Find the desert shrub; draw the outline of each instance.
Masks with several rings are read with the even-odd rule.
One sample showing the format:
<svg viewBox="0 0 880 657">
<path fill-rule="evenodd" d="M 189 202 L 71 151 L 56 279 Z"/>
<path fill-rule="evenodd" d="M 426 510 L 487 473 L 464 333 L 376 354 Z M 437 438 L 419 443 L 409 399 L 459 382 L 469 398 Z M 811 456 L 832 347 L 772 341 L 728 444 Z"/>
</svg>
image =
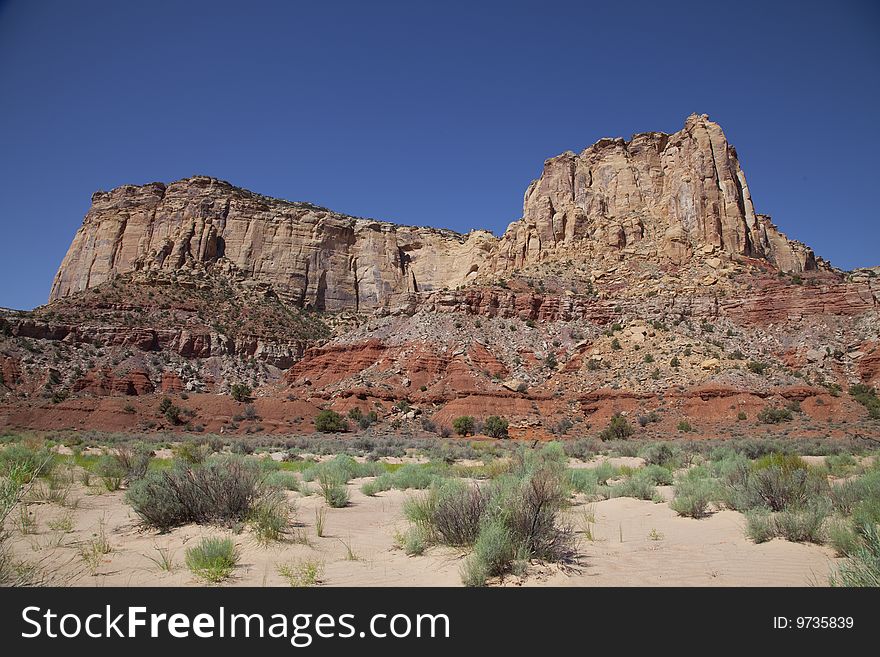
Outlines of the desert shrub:
<svg viewBox="0 0 880 657">
<path fill-rule="evenodd" d="M 674 467 L 678 465 L 680 460 L 681 449 L 677 446 L 667 442 L 651 443 L 644 447 L 639 453 L 648 465 L 658 465 L 666 467 Z"/>
<path fill-rule="evenodd" d="M 373 497 L 379 492 L 384 490 L 388 490 L 388 488 L 381 488 L 377 481 L 373 479 L 373 481 L 366 482 L 362 485 L 360 489 L 363 494 L 367 496 Z"/>
<path fill-rule="evenodd" d="M 569 469 L 567 473 L 568 477 L 568 483 L 573 491 L 591 495 L 596 493 L 599 483 L 595 469 L 579 468 L 575 469 Z"/>
<path fill-rule="evenodd" d="M 237 440 L 232 444 L 231 449 L 232 453 L 240 455 L 248 455 L 254 453 L 254 447 L 249 443 L 243 440 Z"/>
<path fill-rule="evenodd" d="M 747 368 L 752 372 L 756 374 L 763 375 L 770 366 L 766 363 L 755 361 L 749 361 L 747 364 Z"/>
<path fill-rule="evenodd" d="M 659 465 L 652 464 L 646 466 L 638 471 L 639 475 L 646 478 L 655 485 L 669 485 L 673 484 L 673 479 L 672 472 L 668 469 Z"/>
<path fill-rule="evenodd" d="M 100 477 L 105 487 L 108 491 L 114 491 L 119 490 L 122 486 L 126 473 L 119 461 L 112 455 L 104 455 L 99 459 L 94 468 L 94 472 Z"/>
<path fill-rule="evenodd" d="M 38 448 L 33 448 L 17 442 L 0 450 L 0 476 L 7 477 L 13 476 L 22 483 L 29 483 L 35 476 L 49 477 L 54 469 L 54 460 L 51 452 L 44 447 Z"/>
<path fill-rule="evenodd" d="M 489 436 L 495 438 L 508 438 L 508 428 L 509 424 L 507 420 L 494 415 L 487 418 L 484 424 L 484 433 Z"/>
<path fill-rule="evenodd" d="M 659 414 L 655 411 L 643 415 L 639 415 L 637 419 L 638 423 L 642 428 L 646 427 L 653 422 L 658 422 L 660 418 Z"/>
<path fill-rule="evenodd" d="M 284 471 L 278 470 L 266 474 L 263 479 L 263 483 L 267 486 L 283 490 L 299 491 L 299 481 L 293 473 Z"/>
<path fill-rule="evenodd" d="M 825 540 L 824 525 L 828 512 L 828 506 L 820 502 L 816 502 L 802 508 L 788 509 L 773 515 L 773 525 L 775 534 L 793 542 L 807 542 L 821 544 Z"/>
<path fill-rule="evenodd" d="M 622 414 L 618 413 L 613 415 L 607 427 L 599 434 L 599 438 L 603 441 L 616 440 L 622 440 L 627 438 L 634 433 L 634 429 Z"/>
<path fill-rule="evenodd" d="M 352 479 L 379 475 L 386 472 L 381 464 L 374 462 L 360 463 L 347 454 L 338 454 L 334 459 L 317 464 L 303 471 L 302 476 L 304 481 L 320 480 L 321 476 L 326 474 L 345 484 Z"/>
<path fill-rule="evenodd" d="M 607 454 L 611 456 L 628 457 L 636 457 L 639 453 L 639 445 L 635 443 L 624 440 L 615 440 L 610 445 L 608 449 Z"/>
<path fill-rule="evenodd" d="M 291 507 L 280 490 L 275 489 L 261 496 L 254 502 L 248 515 L 248 521 L 258 541 L 265 544 L 282 540 L 290 525 Z"/>
<path fill-rule="evenodd" d="M 589 459 L 600 452 L 601 448 L 601 443 L 592 438 L 579 438 L 575 440 L 566 441 L 563 445 L 564 451 L 570 457 L 585 461 Z"/>
<path fill-rule="evenodd" d="M 861 537 L 856 531 L 852 523 L 848 519 L 836 518 L 828 522 L 826 526 L 827 538 L 828 542 L 834 549 L 838 556 L 848 556 L 854 554 L 862 546 Z"/>
<path fill-rule="evenodd" d="M 347 506 L 350 500 L 350 495 L 346 483 L 340 478 L 329 471 L 325 471 L 320 474 L 318 480 L 320 491 L 326 502 L 331 508 L 341 508 Z"/>
<path fill-rule="evenodd" d="M 637 499 L 648 500 L 653 499 L 656 492 L 652 479 L 641 471 L 637 471 L 622 481 L 610 487 L 609 496 L 613 498 L 622 497 L 632 497 Z"/>
<path fill-rule="evenodd" d="M 818 473 L 812 472 L 800 456 L 776 453 L 761 458 L 749 466 L 739 463 L 727 474 L 726 481 L 725 502 L 734 509 L 743 510 L 763 507 L 776 512 L 804 507 L 807 503 L 828 492 L 828 482 Z"/>
<path fill-rule="evenodd" d="M 113 455 L 124 473 L 125 481 L 130 482 L 142 478 L 146 475 L 152 454 L 151 450 L 148 446 L 141 443 L 137 443 L 132 445 L 124 444 L 118 446 Z"/>
<path fill-rule="evenodd" d="M 787 408 L 780 408 L 766 407 L 758 413 L 758 420 L 763 423 L 772 424 L 777 424 L 790 421 L 793 419 L 792 411 Z"/>
<path fill-rule="evenodd" d="M 338 413 L 332 410 L 322 410 L 317 415 L 315 419 L 315 430 L 324 433 L 336 433 L 343 432 L 348 430 L 348 425 L 344 418 Z"/>
<path fill-rule="evenodd" d="M 453 419 L 453 428 L 456 433 L 461 436 L 465 436 L 471 434 L 473 434 L 475 425 L 473 416 L 461 416 Z"/>
<path fill-rule="evenodd" d="M 825 465 L 831 475 L 840 477 L 849 475 L 858 467 L 858 463 L 852 455 L 847 453 L 826 456 L 825 461 Z"/>
<path fill-rule="evenodd" d="M 856 384 L 849 389 L 849 393 L 856 401 L 864 406 L 869 411 L 869 416 L 873 419 L 880 419 L 880 398 L 877 397 L 875 389 L 864 384 Z"/>
<path fill-rule="evenodd" d="M 402 536 L 401 545 L 405 553 L 409 556 L 422 555 L 427 547 L 427 542 L 423 534 L 419 531 L 415 529 L 411 529 Z"/>
<path fill-rule="evenodd" d="M 619 475 L 619 471 L 620 470 L 607 461 L 604 461 L 592 470 L 595 474 L 599 485 L 606 485 L 609 480 Z"/>
<path fill-rule="evenodd" d="M 677 426 L 677 431 L 686 433 L 693 431 L 692 425 L 686 420 L 680 420 Z"/>
<path fill-rule="evenodd" d="M 766 509 L 756 509 L 747 512 L 745 515 L 746 519 L 746 535 L 756 543 L 762 543 L 771 540 L 776 534 L 771 515 Z"/>
<path fill-rule="evenodd" d="M 200 523 L 241 521 L 246 519 L 254 503 L 262 492 L 259 485 L 261 475 L 258 465 L 233 457 L 211 459 L 203 464 L 193 465 L 177 462 L 168 470 L 148 472 L 145 477 L 132 483 L 126 494 L 126 500 L 145 523 L 162 530 L 191 522 Z"/>
<path fill-rule="evenodd" d="M 669 507 L 679 515 L 699 519 L 707 516 L 709 512 L 709 507 L 716 495 L 716 483 L 705 474 L 699 473 L 694 470 L 690 471 L 676 482 L 674 490 L 675 496 Z"/>
<path fill-rule="evenodd" d="M 210 454 L 210 447 L 204 443 L 198 443 L 187 441 L 175 447 L 173 451 L 176 458 L 190 464 L 198 464 L 203 463 Z"/>
<path fill-rule="evenodd" d="M 840 482 L 830 487 L 830 499 L 835 510 L 844 515 L 852 515 L 857 506 L 873 492 L 875 496 L 880 494 L 880 477 L 866 475 L 861 477 Z"/>
<path fill-rule="evenodd" d="M 323 576 L 324 570 L 324 563 L 316 560 L 301 560 L 293 562 L 277 565 L 277 573 L 288 582 L 293 587 L 308 587 L 317 585 Z"/>
<path fill-rule="evenodd" d="M 250 386 L 242 383 L 234 383 L 230 389 L 230 394 L 235 401 L 241 402 L 245 402 L 249 400 L 252 392 Z"/>
<path fill-rule="evenodd" d="M 404 509 L 406 517 L 421 533 L 428 541 L 454 546 L 465 546 L 472 545 L 476 539 L 487 500 L 486 492 L 476 485 L 469 485 L 457 480 L 447 480 L 434 484 L 426 495 L 407 500 Z"/>
<path fill-rule="evenodd" d="M 840 587 L 880 587 L 880 527 L 874 523 L 860 526 L 861 545 L 851 554 L 830 579 L 831 586 Z"/>
<path fill-rule="evenodd" d="M 185 555 L 185 562 L 187 566 L 195 575 L 213 583 L 219 582 L 229 577 L 238 561 L 239 553 L 231 538 L 222 538 L 206 537 L 197 545 L 187 549 Z"/>
<path fill-rule="evenodd" d="M 561 445 L 551 444 L 538 452 L 531 450 L 520 450 L 514 454 L 508 471 L 483 487 L 465 484 L 457 480 L 446 480 L 433 486 L 426 494 L 408 501 L 404 508 L 407 518 L 427 541 L 460 546 L 474 545 L 474 550 L 462 572 L 463 581 L 473 585 L 485 583 L 487 577 L 508 572 L 517 564 L 533 558 L 549 561 L 561 561 L 571 556 L 572 536 L 570 529 L 557 523 L 557 518 L 568 497 L 566 481 L 565 455 Z"/>
<path fill-rule="evenodd" d="M 440 476 L 437 468 L 420 466 L 415 464 L 407 464 L 394 472 L 379 476 L 386 477 L 390 487 L 401 490 L 414 489 L 426 489 Z"/>
<path fill-rule="evenodd" d="M 463 565 L 461 574 L 463 583 L 467 586 L 483 586 L 489 577 L 503 575 L 509 568 L 516 555 L 517 545 L 510 530 L 501 518 L 497 517 L 491 519 L 484 523 L 474 544 L 473 552 L 468 556 Z"/>
</svg>

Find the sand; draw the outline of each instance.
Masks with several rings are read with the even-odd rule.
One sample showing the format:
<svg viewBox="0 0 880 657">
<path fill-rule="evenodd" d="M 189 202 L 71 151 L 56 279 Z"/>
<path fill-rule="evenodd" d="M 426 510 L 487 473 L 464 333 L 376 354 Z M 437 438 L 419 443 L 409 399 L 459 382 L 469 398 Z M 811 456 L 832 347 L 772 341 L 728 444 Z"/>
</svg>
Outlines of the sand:
<svg viewBox="0 0 880 657">
<path fill-rule="evenodd" d="M 74 510 L 49 503 L 29 504 L 36 522 L 36 533 L 21 534 L 15 511 L 6 521 L 12 549 L 18 558 L 37 563 L 57 583 L 78 586 L 205 586 L 184 565 L 184 550 L 203 536 L 232 536 L 241 551 L 241 560 L 227 586 L 289 586 L 277 571 L 279 564 L 313 561 L 323 563 L 322 586 L 459 586 L 463 552 L 447 548 L 431 548 L 423 556 L 411 557 L 395 546 L 395 534 L 407 526 L 401 509 L 406 498 L 420 492 L 391 490 L 369 498 L 359 491 L 364 479 L 350 482 L 351 505 L 342 509 L 327 508 L 324 537 L 316 537 L 315 510 L 325 506 L 322 497 L 287 493 L 296 510 L 296 532 L 307 537 L 307 544 L 290 541 L 261 546 L 247 529 L 236 535 L 226 528 L 189 525 L 164 534 L 142 528 L 121 491 L 111 492 L 74 483 L 67 499 L 78 501 Z M 578 533 L 579 562 L 567 567 L 533 565 L 525 579 L 510 577 L 495 584 L 535 586 L 790 586 L 825 585 L 836 560 L 828 547 L 792 543 L 779 539 L 757 545 L 745 538 L 743 514 L 723 509 L 702 520 L 680 518 L 664 503 L 619 498 L 592 503 L 578 503 L 567 512 L 567 518 Z M 82 549 L 101 535 L 101 527 L 111 547 L 93 570 L 80 556 Z M 157 547 L 170 551 L 176 566 L 170 573 L 162 570 L 150 559 L 159 555 Z M 66 514 L 74 524 L 71 532 L 49 526 Z M 595 517 L 589 525 L 592 540 L 585 532 L 585 513 Z M 671 488 L 659 487 L 664 498 L 671 498 Z"/>
</svg>

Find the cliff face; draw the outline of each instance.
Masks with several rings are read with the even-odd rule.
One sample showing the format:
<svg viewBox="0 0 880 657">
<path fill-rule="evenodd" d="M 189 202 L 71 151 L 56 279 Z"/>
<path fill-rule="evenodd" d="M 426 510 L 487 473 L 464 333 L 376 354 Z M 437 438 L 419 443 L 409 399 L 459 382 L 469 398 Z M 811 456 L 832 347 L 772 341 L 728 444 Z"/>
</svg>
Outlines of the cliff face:
<svg viewBox="0 0 880 657">
<path fill-rule="evenodd" d="M 225 273 L 271 283 L 278 293 L 299 304 L 321 310 L 372 308 L 394 300 L 395 295 L 464 283 L 495 240 L 489 233 L 475 232 L 466 237 L 450 231 L 403 226 L 342 215 L 309 204 L 293 203 L 264 197 L 209 177 L 194 177 L 166 185 L 125 186 L 93 195 L 92 204 L 53 282 L 50 301 L 95 286 L 119 274 L 133 271 L 214 269 Z"/>
<path fill-rule="evenodd" d="M 305 203 L 293 203 L 261 196 L 212 178 L 198 176 L 169 184 L 126 185 L 109 192 L 98 192 L 53 282 L 50 301 L 93 287 L 123 273 L 147 270 L 212 270 L 269 283 L 284 299 L 319 310 L 369 310 L 401 302 L 409 293 L 459 287 L 486 273 L 506 272 L 553 258 L 618 259 L 631 254 L 671 265 L 684 265 L 697 253 L 762 259 L 782 271 L 797 272 L 820 267 L 810 249 L 786 238 L 764 216 L 756 214 L 735 150 L 728 144 L 719 126 L 704 116 L 692 115 L 676 134 L 644 133 L 628 141 L 604 138 L 578 155 L 569 152 L 546 161 L 542 176 L 526 190 L 523 215 L 500 239 L 480 230 L 464 236 L 451 231 L 403 226 L 342 215 Z"/>
<path fill-rule="evenodd" d="M 698 247 L 705 252 L 714 250 L 722 254 L 765 259 L 782 271 L 799 272 L 818 268 L 812 250 L 789 240 L 763 215 L 756 215 L 745 177 L 734 148 L 729 145 L 720 127 L 704 116 L 690 115 L 683 130 L 671 135 L 656 132 L 637 135 L 630 141 L 604 138 L 578 155 L 571 151 L 546 161 L 542 176 L 531 184 L 525 194 L 523 218 L 510 225 L 499 245 L 498 269 L 515 268 L 544 260 L 562 249 L 597 256 L 639 255 L 678 265 L 688 262 Z"/>
</svg>

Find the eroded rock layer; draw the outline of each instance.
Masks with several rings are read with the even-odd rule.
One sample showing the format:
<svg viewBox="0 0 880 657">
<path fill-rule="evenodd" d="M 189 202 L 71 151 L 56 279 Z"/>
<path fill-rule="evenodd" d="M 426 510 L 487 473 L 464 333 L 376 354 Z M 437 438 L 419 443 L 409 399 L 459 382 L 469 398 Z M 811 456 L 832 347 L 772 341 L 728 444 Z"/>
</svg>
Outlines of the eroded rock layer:
<svg viewBox="0 0 880 657">
<path fill-rule="evenodd" d="M 117 275 L 136 271 L 209 269 L 273 284 L 275 291 L 299 305 L 325 311 L 362 311 L 398 304 L 405 294 L 457 288 L 479 278 L 571 255 L 600 259 L 640 256 L 664 265 L 684 265 L 697 255 L 760 258 L 786 273 L 813 270 L 821 266 L 809 248 L 787 239 L 764 216 L 756 214 L 735 150 L 728 144 L 720 127 L 703 116 L 691 115 L 682 131 L 670 135 L 655 132 L 636 135 L 631 141 L 604 138 L 578 155 L 570 152 L 546 161 L 543 173 L 526 191 L 523 214 L 499 239 L 482 230 L 463 235 L 447 230 L 412 227 L 343 215 L 305 203 L 293 203 L 258 195 L 212 178 L 198 176 L 168 184 L 128 185 L 93 195 L 92 204 L 53 282 L 50 301 L 105 283 Z"/>
</svg>

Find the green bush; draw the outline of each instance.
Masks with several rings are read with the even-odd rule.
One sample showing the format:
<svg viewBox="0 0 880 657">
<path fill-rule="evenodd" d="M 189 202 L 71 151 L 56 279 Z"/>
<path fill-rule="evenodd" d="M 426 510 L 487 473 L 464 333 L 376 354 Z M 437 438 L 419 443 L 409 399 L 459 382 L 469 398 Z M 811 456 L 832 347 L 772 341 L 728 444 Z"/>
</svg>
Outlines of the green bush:
<svg viewBox="0 0 880 657">
<path fill-rule="evenodd" d="M 453 419 L 453 428 L 456 433 L 461 436 L 465 436 L 473 434 L 475 425 L 473 416 L 461 416 Z"/>
<path fill-rule="evenodd" d="M 147 473 L 152 455 L 152 451 L 149 446 L 139 443 L 131 445 L 124 444 L 117 447 L 114 453 L 114 456 L 123 471 L 126 482 L 130 482 L 144 477 Z"/>
<path fill-rule="evenodd" d="M 852 523 L 848 520 L 839 518 L 829 522 L 826 527 L 828 542 L 834 549 L 838 556 L 849 556 L 856 553 L 858 549 L 862 546 L 861 537 L 855 530 Z"/>
<path fill-rule="evenodd" d="M 825 539 L 824 526 L 827 515 L 827 506 L 821 503 L 814 503 L 803 508 L 784 510 L 774 515 L 773 523 L 776 534 L 793 542 L 807 542 L 819 544 L 823 543 Z"/>
<path fill-rule="evenodd" d="M 875 389 L 864 384 L 856 384 L 849 389 L 849 393 L 856 401 L 864 406 L 869 411 L 869 416 L 873 419 L 880 419 L 880 398 L 877 397 Z"/>
<path fill-rule="evenodd" d="M 755 509 L 745 513 L 746 521 L 746 535 L 756 543 L 762 543 L 771 540 L 776 534 L 771 515 L 766 509 Z"/>
<path fill-rule="evenodd" d="M 199 544 L 187 549 L 185 555 L 185 562 L 188 568 L 196 575 L 210 582 L 215 583 L 222 581 L 230 576 L 239 558 L 238 551 L 231 538 L 203 538 Z"/>
<path fill-rule="evenodd" d="M 820 473 L 811 471 L 809 467 L 799 456 L 779 453 L 773 453 L 759 459 L 749 466 L 740 461 L 727 475 L 724 498 L 728 506 L 742 511 L 762 507 L 776 512 L 802 508 L 815 499 L 829 494 L 828 483 Z"/>
<path fill-rule="evenodd" d="M 475 542 L 473 552 L 465 561 L 462 568 L 462 581 L 467 586 L 484 586 L 489 577 L 501 575 L 507 571 L 516 554 L 516 544 L 510 531 L 501 518 L 496 517 L 489 520 L 483 525 Z"/>
<path fill-rule="evenodd" d="M 105 488 L 109 491 L 115 491 L 121 489 L 126 473 L 119 461 L 112 455 L 104 455 L 99 459 L 94 468 L 94 472 L 101 478 Z"/>
<path fill-rule="evenodd" d="M 309 482 L 319 479 L 323 474 L 328 474 L 333 478 L 343 483 L 347 483 L 352 479 L 379 475 L 385 472 L 382 465 L 374 462 L 360 463 L 347 454 L 339 454 L 334 459 L 317 464 L 303 471 L 302 476 L 304 481 Z"/>
<path fill-rule="evenodd" d="M 599 434 L 599 438 L 603 441 L 616 440 L 622 440 L 631 436 L 635 431 L 625 417 L 619 413 L 615 413 L 612 417 L 607 427 Z"/>
<path fill-rule="evenodd" d="M 694 518 L 702 518 L 707 516 L 711 502 L 715 500 L 717 495 L 717 485 L 714 480 L 707 476 L 709 474 L 700 469 L 695 468 L 676 481 L 674 490 L 675 496 L 669 507 L 679 515 Z"/>
<path fill-rule="evenodd" d="M 790 421 L 793 419 L 792 411 L 787 408 L 780 408 L 766 407 L 758 413 L 758 420 L 767 424 L 777 424 Z"/>
<path fill-rule="evenodd" d="M 747 364 L 747 368 L 752 372 L 761 375 L 763 375 L 770 366 L 766 363 L 754 361 L 749 361 Z"/>
<path fill-rule="evenodd" d="M 590 495 L 596 494 L 599 484 L 597 474 L 595 469 L 579 468 L 568 470 L 568 482 L 573 491 Z"/>
<path fill-rule="evenodd" d="M 261 543 L 267 544 L 273 541 L 279 541 L 283 539 L 289 528 L 290 524 L 291 509 L 281 490 L 275 489 L 261 496 L 252 506 L 248 516 L 248 520 L 257 539 Z"/>
<path fill-rule="evenodd" d="M 507 438 L 509 424 L 507 420 L 494 415 L 487 418 L 484 424 L 484 433 L 489 436 L 495 438 Z"/>
<path fill-rule="evenodd" d="M 838 569 L 837 573 L 830 578 L 830 586 L 841 587 L 880 587 L 880 527 L 875 524 L 872 525 L 864 525 L 859 528 L 862 539 L 861 544 Z"/>
<path fill-rule="evenodd" d="M 599 485 L 607 485 L 608 480 L 618 476 L 620 472 L 619 469 L 607 461 L 604 461 L 593 469 L 596 476 L 597 481 Z"/>
<path fill-rule="evenodd" d="M 296 476 L 291 472 L 277 470 L 267 473 L 263 479 L 263 483 L 267 486 L 282 490 L 299 491 L 299 481 Z"/>
<path fill-rule="evenodd" d="M 332 410 L 322 410 L 317 415 L 315 421 L 315 430 L 324 433 L 336 433 L 348 431 L 348 424 L 344 418 L 338 413 Z"/>
<path fill-rule="evenodd" d="M 671 471 L 668 469 L 659 465 L 651 464 L 638 471 L 639 475 L 646 478 L 655 485 L 673 485 L 673 477 Z"/>
<path fill-rule="evenodd" d="M 210 454 L 211 450 L 209 445 L 204 443 L 198 443 L 190 441 L 186 441 L 175 447 L 173 451 L 176 458 L 190 464 L 198 464 L 203 463 Z"/>
<path fill-rule="evenodd" d="M 630 497 L 645 500 L 652 500 L 656 494 L 656 490 L 653 482 L 650 477 L 638 471 L 633 474 L 622 481 L 610 487 L 609 495 L 611 498 L 624 497 Z"/>
<path fill-rule="evenodd" d="M 668 442 L 651 443 L 640 450 L 640 454 L 647 464 L 652 465 L 658 465 L 666 467 L 675 467 L 680 465 L 680 461 L 681 449 L 677 446 Z"/>
<path fill-rule="evenodd" d="M 257 464 L 235 457 L 210 459 L 206 464 L 190 465 L 177 461 L 171 469 L 148 472 L 145 477 L 132 483 L 126 494 L 126 500 L 145 523 L 162 530 L 192 522 L 203 524 L 218 521 L 232 522 L 245 520 L 262 491 L 259 486 L 261 473 Z"/>
<path fill-rule="evenodd" d="M 252 389 L 248 385 L 241 383 L 234 383 L 230 389 L 230 394 L 235 401 L 241 402 L 245 402 L 249 400 L 252 392 Z"/>
<path fill-rule="evenodd" d="M 350 499 L 350 495 L 345 481 L 330 471 L 324 471 L 319 476 L 318 480 L 321 493 L 328 505 L 333 508 L 342 508 L 348 505 Z"/>
<path fill-rule="evenodd" d="M 22 483 L 28 483 L 35 477 L 40 476 L 45 477 L 49 476 L 54 468 L 54 460 L 51 452 L 45 448 L 31 448 L 19 443 L 0 449 L 0 476 L 9 477 L 13 475 Z"/>
<path fill-rule="evenodd" d="M 470 585 L 484 584 L 488 577 L 502 574 L 532 558 L 547 561 L 558 561 L 570 558 L 572 551 L 572 534 L 570 528 L 557 524 L 558 513 L 564 508 L 568 495 L 566 481 L 565 455 L 561 445 L 552 444 L 539 451 L 521 450 L 514 454 L 509 471 L 483 487 L 465 484 L 457 479 L 438 482 L 424 495 L 408 500 L 405 506 L 405 516 L 427 542 L 459 546 L 475 546 L 462 571 L 463 581 Z"/>
</svg>

